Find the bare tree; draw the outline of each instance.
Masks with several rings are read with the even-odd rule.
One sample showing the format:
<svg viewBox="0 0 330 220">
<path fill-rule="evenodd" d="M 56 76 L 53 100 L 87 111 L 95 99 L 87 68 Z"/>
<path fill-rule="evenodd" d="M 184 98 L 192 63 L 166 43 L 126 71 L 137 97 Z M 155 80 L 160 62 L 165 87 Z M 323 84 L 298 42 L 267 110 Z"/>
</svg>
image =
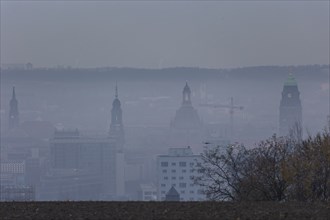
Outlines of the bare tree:
<svg viewBox="0 0 330 220">
<path fill-rule="evenodd" d="M 295 200 L 306 201 L 329 201 L 330 197 L 330 136 L 328 131 L 324 131 L 322 134 L 320 133 L 313 137 L 310 136 L 300 144 L 296 148 L 294 153 L 292 157 L 289 169 L 291 174 L 289 180 L 291 184 L 291 188 L 290 195 L 291 199 Z"/>
<path fill-rule="evenodd" d="M 249 200 L 283 200 L 285 197 L 285 191 L 288 185 L 283 176 L 282 169 L 288 158 L 288 145 L 283 139 L 279 139 L 274 136 L 271 139 L 261 142 L 257 148 L 248 151 L 244 146 L 238 145 L 227 147 L 226 151 L 222 153 L 221 147 L 216 147 L 211 149 L 207 149 L 202 155 L 202 159 L 203 163 L 200 164 L 199 169 L 202 175 L 195 178 L 195 182 L 205 188 L 205 192 L 208 197 L 213 200 L 230 200 L 234 201 Z"/>
<path fill-rule="evenodd" d="M 243 192 L 241 192 L 240 183 L 244 177 L 244 164 L 246 160 L 248 152 L 244 146 L 235 145 L 233 146 L 228 146 L 225 151 L 219 146 L 209 149 L 205 150 L 202 156 L 202 163 L 198 166 L 199 172 L 203 174 L 194 178 L 195 183 L 201 185 L 206 189 L 204 191 L 209 199 L 214 200 L 234 200 L 232 201 L 240 200 Z"/>
<path fill-rule="evenodd" d="M 244 146 L 236 145 L 227 147 L 224 152 L 221 147 L 210 148 L 204 151 L 202 155 L 202 162 L 199 166 L 200 176 L 194 178 L 195 183 L 205 187 L 205 192 L 209 199 L 214 200 L 223 200 L 240 201 L 244 200 L 263 201 L 286 201 L 290 200 L 309 201 L 330 201 L 330 133 L 326 131 L 321 134 L 300 141 L 287 138 L 273 136 L 265 141 L 260 142 L 258 146 L 248 151 Z"/>
<path fill-rule="evenodd" d="M 260 142 L 259 146 L 251 150 L 250 151 L 248 160 L 250 165 L 249 168 L 249 173 L 246 186 L 247 184 L 251 188 L 253 193 L 250 192 L 250 195 L 247 196 L 246 200 L 265 200 L 280 201 L 285 199 L 289 185 L 285 177 L 286 176 L 285 169 L 289 159 L 290 153 L 290 142 L 283 138 L 279 138 L 274 135 L 273 137 L 264 141 Z"/>
</svg>

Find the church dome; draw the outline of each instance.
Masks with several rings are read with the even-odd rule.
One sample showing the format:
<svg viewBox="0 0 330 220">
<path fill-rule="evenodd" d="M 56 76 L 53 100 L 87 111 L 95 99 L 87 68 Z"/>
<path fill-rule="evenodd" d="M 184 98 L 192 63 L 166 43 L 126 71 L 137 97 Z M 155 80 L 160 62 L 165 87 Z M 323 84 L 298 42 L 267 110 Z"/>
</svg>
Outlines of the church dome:
<svg viewBox="0 0 330 220">
<path fill-rule="evenodd" d="M 201 121 L 196 110 L 191 106 L 181 106 L 176 112 L 174 119 L 171 124 L 171 127 L 184 130 L 189 129 L 199 129 L 201 126 Z"/>
<path fill-rule="evenodd" d="M 192 105 L 190 96 L 191 92 L 190 87 L 189 88 L 187 81 L 186 84 L 183 90 L 183 98 L 182 105 L 176 112 L 174 119 L 171 123 L 171 127 L 178 129 L 184 129 L 182 130 L 189 129 L 199 129 L 201 125 L 201 121 L 196 110 Z"/>
</svg>

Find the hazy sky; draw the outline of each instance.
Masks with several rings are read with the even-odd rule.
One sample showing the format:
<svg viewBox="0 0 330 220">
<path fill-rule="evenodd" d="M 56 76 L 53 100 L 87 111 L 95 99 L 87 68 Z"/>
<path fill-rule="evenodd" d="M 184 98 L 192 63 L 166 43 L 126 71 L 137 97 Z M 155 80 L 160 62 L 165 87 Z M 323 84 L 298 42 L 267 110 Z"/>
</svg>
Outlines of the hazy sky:
<svg viewBox="0 0 330 220">
<path fill-rule="evenodd" d="M 70 65 L 76 67 L 117 66 L 157 68 L 175 66 L 192 66 L 220 68 L 261 65 L 314 64 L 329 64 L 329 1 L 316 1 L 268 2 L 254 1 L 191 2 L 187 1 L 173 2 L 129 1 L 125 2 L 85 1 L 56 2 L 20 1 L 1 1 L 1 63 L 22 63 L 31 62 L 37 67 L 63 65 Z"/>
</svg>

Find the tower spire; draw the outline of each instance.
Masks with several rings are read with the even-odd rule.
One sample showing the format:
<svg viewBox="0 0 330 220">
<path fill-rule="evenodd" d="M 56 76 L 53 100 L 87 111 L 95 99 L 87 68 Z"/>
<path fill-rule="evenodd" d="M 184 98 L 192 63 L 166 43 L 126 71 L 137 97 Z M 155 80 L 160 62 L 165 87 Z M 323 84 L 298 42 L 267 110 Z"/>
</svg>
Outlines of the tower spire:
<svg viewBox="0 0 330 220">
<path fill-rule="evenodd" d="M 117 149 L 120 152 L 122 152 L 124 143 L 124 132 L 122 118 L 122 114 L 121 103 L 119 99 L 118 98 L 118 88 L 117 83 L 116 81 L 115 90 L 115 99 L 113 100 L 111 114 L 111 121 L 110 125 L 109 136 L 113 137 L 116 139 Z"/>
<path fill-rule="evenodd" d="M 191 105 L 191 91 L 187 81 L 186 80 L 185 88 L 184 86 L 183 93 L 183 99 L 182 104 L 187 105 Z"/>
<path fill-rule="evenodd" d="M 13 129 L 18 128 L 19 124 L 19 117 L 18 106 L 18 102 L 16 98 L 15 87 L 16 86 L 13 86 L 12 93 L 12 97 L 9 103 L 9 129 Z"/>
<path fill-rule="evenodd" d="M 16 99 L 15 88 L 15 86 L 13 86 L 12 93 L 12 99 Z"/>
<path fill-rule="evenodd" d="M 117 83 L 116 81 L 115 92 L 115 98 L 118 98 L 118 90 Z"/>
</svg>

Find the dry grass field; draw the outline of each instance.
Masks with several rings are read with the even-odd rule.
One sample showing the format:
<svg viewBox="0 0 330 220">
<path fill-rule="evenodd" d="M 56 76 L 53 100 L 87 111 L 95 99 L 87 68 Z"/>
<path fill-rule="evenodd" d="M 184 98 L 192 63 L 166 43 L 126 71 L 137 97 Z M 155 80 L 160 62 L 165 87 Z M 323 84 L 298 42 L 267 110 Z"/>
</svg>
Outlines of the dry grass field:
<svg viewBox="0 0 330 220">
<path fill-rule="evenodd" d="M 240 203 L 220 202 L 0 202 L 0 220 L 15 219 L 28 219 L 35 220 L 40 219 L 44 220 L 59 219 L 75 219 L 79 220 L 96 219 L 106 219 L 127 220 L 131 219 L 138 220 L 167 219 L 171 220 L 188 219 L 199 219 L 203 220 L 214 219 L 254 220 L 263 219 L 318 219 L 326 220 L 330 219 L 330 203 L 325 204 L 287 203 L 263 202 Z"/>
</svg>

